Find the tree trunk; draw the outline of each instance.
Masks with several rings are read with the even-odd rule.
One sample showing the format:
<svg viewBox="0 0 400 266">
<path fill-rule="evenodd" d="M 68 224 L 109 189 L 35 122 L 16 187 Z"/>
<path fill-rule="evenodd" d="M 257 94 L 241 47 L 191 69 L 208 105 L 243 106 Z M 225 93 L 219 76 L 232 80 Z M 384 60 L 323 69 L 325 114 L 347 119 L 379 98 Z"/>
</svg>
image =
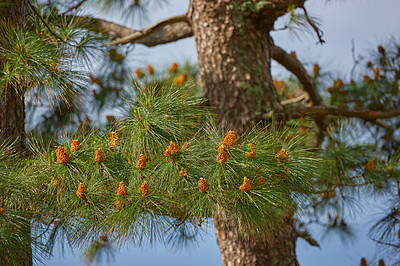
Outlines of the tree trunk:
<svg viewBox="0 0 400 266">
<path fill-rule="evenodd" d="M 23 151 L 25 147 L 25 112 L 24 97 L 25 87 L 20 83 L 7 84 L 6 87 L 0 88 L 0 140 L 9 139 L 16 144 L 13 145 L 13 151 L 18 153 Z M 0 0 L 0 17 L 13 25 L 21 27 L 25 27 L 27 15 L 27 6 L 24 0 Z M 5 57 L 0 54 L 0 69 L 3 69 L 4 65 Z"/>
<path fill-rule="evenodd" d="M 283 1 L 274 1 L 281 4 L 280 9 L 254 11 L 246 9 L 246 1 L 206 0 L 192 0 L 189 9 L 188 13 L 197 47 L 200 78 L 204 96 L 209 99 L 209 103 L 220 116 L 223 125 L 240 133 L 247 127 L 258 120 L 261 114 L 272 111 L 279 121 L 283 116 L 283 109 L 280 104 L 276 90 L 273 85 L 270 66 L 271 58 L 269 32 L 276 18 L 286 12 L 287 6 Z M 215 215 L 214 216 L 217 240 L 220 247 L 223 265 L 298 265 L 295 248 L 296 242 L 296 234 L 294 224 L 291 216 L 280 233 L 269 239 L 251 239 L 247 241 L 237 235 L 235 226 L 221 223 Z M 305 1 L 297 1 L 299 5 Z M 254 3 L 258 1 L 253 0 L 248 2 Z"/>
<path fill-rule="evenodd" d="M 13 143 L 12 152 L 19 153 L 23 153 L 25 150 L 25 113 L 24 94 L 26 88 L 24 84 L 15 82 L 15 83 L 6 85 L 5 87 L 0 88 L 0 142 L 7 138 Z M 26 29 L 26 24 L 28 13 L 26 0 L 0 0 L 0 18 L 6 23 L 11 23 L 11 25 L 21 27 Z M 12 258 L 8 258 L 2 255 L 0 249 L 0 265 L 16 265 L 15 261 L 18 261 L 18 265 L 28 266 L 33 265 L 32 254 L 31 241 L 29 240 L 24 243 L 24 248 Z M 4 63 L 6 58 L 0 53 L 0 73 L 3 73 Z M 26 236 L 23 237 L 24 240 L 30 239 L 30 229 Z M 2 30 L 0 26 L 0 31 Z"/>
<path fill-rule="evenodd" d="M 274 265 L 297 266 L 299 265 L 296 257 L 296 241 L 297 237 L 294 223 L 291 217 L 289 219 L 286 224 L 279 233 L 269 239 L 249 239 L 251 240 L 244 239 L 237 234 L 236 228 L 232 225 L 226 224 L 220 221 L 215 215 L 213 218 L 215 227 L 217 240 L 221 252 L 222 264 L 225 266 L 248 265 Z"/>
<path fill-rule="evenodd" d="M 259 115 L 271 111 L 277 113 L 281 112 L 282 108 L 279 102 L 277 93 L 273 85 L 270 68 L 271 57 L 270 48 L 269 31 L 273 25 L 273 20 L 262 17 L 245 16 L 247 12 L 231 5 L 234 1 L 214 0 L 210 1 L 200 0 L 192 0 L 190 14 L 192 27 L 197 47 L 200 78 L 204 96 L 209 99 L 209 104 L 216 108 L 216 112 L 220 115 L 222 124 L 240 131 L 251 123 L 256 121 Z"/>
<path fill-rule="evenodd" d="M 13 146 L 13 151 L 18 153 L 23 151 L 25 148 L 25 109 L 23 92 L 19 96 L 15 90 L 20 88 L 18 88 L 7 86 L 3 92 L 0 96 L 0 132 L 1 130 L 0 140 L 9 139 L 15 142 Z"/>
</svg>

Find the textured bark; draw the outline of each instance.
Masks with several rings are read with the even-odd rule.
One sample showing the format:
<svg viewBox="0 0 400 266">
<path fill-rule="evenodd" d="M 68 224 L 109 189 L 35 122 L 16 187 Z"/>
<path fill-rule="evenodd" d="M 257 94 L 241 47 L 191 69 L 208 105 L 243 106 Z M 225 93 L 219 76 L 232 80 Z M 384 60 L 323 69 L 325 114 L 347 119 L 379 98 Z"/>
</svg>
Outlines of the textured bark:
<svg viewBox="0 0 400 266">
<path fill-rule="evenodd" d="M 257 12 L 245 9 L 244 1 L 210 0 L 192 0 L 190 5 L 188 14 L 197 46 L 199 70 L 204 96 L 209 99 L 209 103 L 221 117 L 222 124 L 240 132 L 260 118 L 261 114 L 271 111 L 280 119 L 279 114 L 283 114 L 283 109 L 279 101 L 276 90 L 273 86 L 270 67 L 272 42 L 268 35 L 276 18 L 286 12 L 288 2 L 282 1 L 268 1 L 268 7 L 264 6 Z M 222 222 L 214 215 L 217 240 L 220 247 L 223 265 L 298 265 L 295 248 L 297 236 L 292 219 L 288 217 L 288 222 L 280 233 L 269 239 L 256 239 L 252 238 L 248 241 L 239 237 L 234 224 L 227 224 Z M 293 1 L 301 4 L 305 1 Z"/>
<path fill-rule="evenodd" d="M 0 141 L 1 141 L 8 137 L 11 141 L 15 141 L 13 147 L 13 151 L 19 153 L 25 151 L 25 112 L 24 99 L 25 85 L 18 83 L 14 83 L 0 89 Z M 26 0 L 0 0 L 0 19 L 3 19 L 15 26 L 25 27 L 28 14 L 28 8 Z M 32 250 L 30 241 L 27 241 L 23 250 L 22 250 L 12 258 L 8 258 L 2 255 L 0 249 L 0 265 L 16 265 L 13 261 L 19 261 L 18 265 L 28 266 L 33 265 L 32 256 Z M 0 54 L 0 70 L 2 70 L 4 66 L 4 56 Z"/>
<path fill-rule="evenodd" d="M 15 83 L 13 84 L 9 84 L 4 88 L 0 88 L 0 142 L 6 138 L 16 142 L 13 146 L 14 152 L 22 152 L 25 147 L 25 116 L 24 95 L 25 87 L 19 83 Z M 5 19 L 14 25 L 17 25 L 24 28 L 27 15 L 27 6 L 25 0 L 0 0 L 0 17 Z M 0 53 L 0 69 L 3 69 L 3 66 L 5 58 Z"/>
<path fill-rule="evenodd" d="M 297 237 L 293 220 L 290 218 L 285 227 L 283 227 L 279 233 L 269 239 L 259 240 L 261 239 L 253 239 L 247 240 L 239 237 L 234 226 L 220 222 L 216 216 L 213 217 L 215 227 L 217 240 L 221 252 L 222 264 L 225 266 L 235 266 L 239 265 L 254 266 L 258 265 L 293 266 L 299 265 L 296 256 L 296 241 Z"/>
<path fill-rule="evenodd" d="M 0 131 L 2 132 L 0 136 L 0 141 L 5 139 L 9 139 L 15 142 L 13 146 L 13 152 L 22 152 L 25 148 L 25 115 L 24 96 L 18 95 L 14 88 L 8 86 L 3 92 L 0 96 Z"/>
<path fill-rule="evenodd" d="M 209 104 L 216 108 L 216 112 L 220 115 L 222 123 L 240 131 L 256 119 L 259 114 L 268 112 L 272 110 L 276 113 L 282 112 L 282 107 L 279 102 L 277 93 L 273 86 L 270 68 L 271 57 L 269 31 L 272 27 L 274 20 L 269 18 L 261 17 L 244 16 L 242 11 L 231 7 L 229 1 L 217 0 L 212 1 L 194 0 L 191 4 L 190 16 L 192 28 L 197 47 L 200 77 L 204 96 L 209 99 Z"/>
</svg>

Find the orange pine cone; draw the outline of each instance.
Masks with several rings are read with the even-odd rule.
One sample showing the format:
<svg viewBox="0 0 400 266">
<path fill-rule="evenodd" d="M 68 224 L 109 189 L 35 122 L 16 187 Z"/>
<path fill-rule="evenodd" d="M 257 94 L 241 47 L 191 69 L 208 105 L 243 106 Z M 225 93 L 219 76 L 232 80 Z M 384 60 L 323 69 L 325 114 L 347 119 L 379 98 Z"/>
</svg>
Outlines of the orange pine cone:
<svg viewBox="0 0 400 266">
<path fill-rule="evenodd" d="M 117 132 L 113 131 L 115 132 L 111 132 L 109 133 L 110 135 L 109 139 L 110 141 L 110 146 L 113 147 L 117 146 L 118 144 L 118 140 L 119 140 Z"/>
<path fill-rule="evenodd" d="M 361 258 L 360 266 L 367 266 L 368 265 L 367 262 L 366 258 L 362 257 L 364 258 Z"/>
<path fill-rule="evenodd" d="M 379 79 L 380 77 L 380 71 L 378 67 L 375 67 L 374 70 L 374 75 L 375 79 Z"/>
<path fill-rule="evenodd" d="M 122 180 L 119 184 L 118 190 L 117 191 L 117 195 L 119 196 L 123 196 L 128 195 L 127 188 L 126 190 L 125 184 Z"/>
<path fill-rule="evenodd" d="M 4 214 L 5 213 L 5 209 L 1 207 L 0 208 L 0 214 Z"/>
<path fill-rule="evenodd" d="M 115 202 L 116 208 L 118 211 L 123 210 L 121 209 L 125 206 L 124 205 L 121 200 L 118 200 Z"/>
<path fill-rule="evenodd" d="M 314 64 L 313 67 L 313 73 L 314 77 L 318 77 L 320 73 L 318 72 L 320 72 L 320 68 L 318 64 Z"/>
<path fill-rule="evenodd" d="M 84 199 L 86 194 L 87 194 L 87 190 L 83 184 L 84 183 L 80 183 L 77 191 L 76 194 L 79 198 Z"/>
<path fill-rule="evenodd" d="M 235 132 L 232 130 L 227 132 L 223 142 L 226 146 L 235 146 L 236 144 L 236 139 Z"/>
<path fill-rule="evenodd" d="M 69 162 L 70 158 L 65 148 L 61 146 L 60 146 L 56 149 L 55 153 L 56 152 L 57 161 L 58 163 L 62 163 L 64 164 Z"/>
<path fill-rule="evenodd" d="M 222 142 L 221 142 L 218 149 L 218 153 L 217 158 L 218 162 L 222 163 L 226 161 L 227 161 L 228 153 L 226 150 L 226 145 Z"/>
<path fill-rule="evenodd" d="M 207 183 L 206 179 L 200 178 L 200 180 L 198 182 L 198 188 L 200 192 L 206 192 L 208 189 L 209 188 L 209 184 Z"/>
<path fill-rule="evenodd" d="M 80 149 L 81 149 L 81 146 L 79 140 L 72 140 L 71 143 L 71 154 Z"/>
<path fill-rule="evenodd" d="M 180 148 L 179 145 L 172 141 L 170 141 L 167 150 L 163 153 L 167 161 L 172 161 L 173 158 L 180 152 Z"/>
<path fill-rule="evenodd" d="M 190 144 L 189 142 L 185 142 L 182 146 L 182 150 L 183 149 L 187 148 Z"/>
<path fill-rule="evenodd" d="M 180 74 L 177 78 L 176 76 L 173 80 L 173 83 L 176 85 L 183 85 L 187 80 L 187 74 L 185 73 Z"/>
<path fill-rule="evenodd" d="M 341 79 L 337 79 L 335 82 L 335 86 L 336 90 L 340 90 L 343 86 L 343 81 Z"/>
<path fill-rule="evenodd" d="M 244 177 L 244 180 L 243 185 L 242 185 L 238 188 L 242 191 L 246 192 L 250 191 L 251 187 L 250 180 L 248 178 Z"/>
<path fill-rule="evenodd" d="M 52 182 L 52 186 L 53 188 L 58 187 L 61 185 L 61 181 L 60 183 L 59 179 L 54 179 L 53 184 Z"/>
<path fill-rule="evenodd" d="M 139 156 L 139 160 L 137 162 L 136 168 L 140 170 L 144 169 L 144 167 L 145 169 L 147 165 L 145 157 L 143 154 L 140 154 Z"/>
<path fill-rule="evenodd" d="M 177 72 L 178 66 L 179 65 L 175 62 L 171 63 L 169 70 L 169 73 L 173 73 L 172 74 Z"/>
<path fill-rule="evenodd" d="M 245 153 L 246 158 L 251 159 L 255 159 L 256 157 L 256 152 L 254 144 L 248 144 L 247 147 L 248 150 Z"/>
<path fill-rule="evenodd" d="M 364 78 L 365 83 L 370 84 L 371 84 L 372 80 L 371 79 L 368 75 L 365 75 Z"/>
<path fill-rule="evenodd" d="M 147 70 L 149 74 L 149 75 L 153 75 L 154 74 L 154 70 L 153 66 L 149 64 L 149 65 L 146 66 Z"/>
<path fill-rule="evenodd" d="M 140 70 L 142 69 L 137 68 L 135 71 L 135 73 L 138 79 L 140 79 L 146 75 Z"/>
<path fill-rule="evenodd" d="M 367 171 L 372 172 L 374 170 L 375 166 L 373 161 L 372 160 L 368 160 L 366 165 L 366 169 Z"/>
<path fill-rule="evenodd" d="M 187 170 L 186 170 L 183 168 L 182 168 L 179 173 L 179 176 L 184 177 L 186 177 L 188 175 Z"/>
<path fill-rule="evenodd" d="M 148 182 L 146 181 L 144 181 L 139 189 L 139 191 L 142 195 L 143 198 L 145 198 L 149 196 L 150 195 Z"/>
<path fill-rule="evenodd" d="M 276 156 L 276 158 L 283 160 L 288 160 L 289 156 L 289 152 L 285 149 L 281 149 Z"/>
<path fill-rule="evenodd" d="M 95 157 L 95 161 L 96 163 L 100 163 L 104 162 L 105 156 L 101 149 L 102 148 L 98 148 L 96 151 Z"/>
</svg>

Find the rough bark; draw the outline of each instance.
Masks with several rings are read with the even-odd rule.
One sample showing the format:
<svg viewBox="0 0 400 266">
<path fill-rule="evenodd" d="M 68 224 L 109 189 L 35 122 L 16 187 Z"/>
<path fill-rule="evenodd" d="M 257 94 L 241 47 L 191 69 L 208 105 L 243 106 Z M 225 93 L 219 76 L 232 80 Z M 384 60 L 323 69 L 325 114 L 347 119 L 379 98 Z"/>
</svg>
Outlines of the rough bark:
<svg viewBox="0 0 400 266">
<path fill-rule="evenodd" d="M 270 68 L 271 56 L 270 50 L 271 45 L 268 33 L 273 24 L 273 20 L 263 17 L 245 17 L 242 10 L 234 10 L 228 1 L 212 1 L 194 0 L 191 4 L 190 16 L 192 28 L 196 43 L 198 55 L 199 70 L 204 96 L 209 99 L 209 104 L 216 108 L 216 112 L 220 115 L 222 123 L 240 131 L 254 121 L 259 114 L 268 112 L 272 110 L 276 113 L 282 112 L 283 109 L 279 102 L 277 93 L 273 86 Z"/>
<path fill-rule="evenodd" d="M 23 151 L 25 148 L 25 110 L 24 99 L 23 95 L 18 95 L 14 88 L 8 85 L 0 96 L 0 132 L 1 130 L 0 140 L 9 139 L 13 142 L 15 142 L 13 146 L 13 151 L 18 153 Z"/>
<path fill-rule="evenodd" d="M 222 264 L 226 266 L 247 265 L 245 266 L 268 265 L 276 265 L 295 266 L 299 265 L 296 256 L 296 241 L 297 237 L 294 223 L 292 219 L 290 218 L 285 226 L 281 230 L 281 231 L 271 238 L 262 240 L 256 239 L 245 240 L 238 235 L 234 226 L 220 222 L 216 216 L 214 216 L 214 222 L 217 240 L 221 252 Z"/>
<path fill-rule="evenodd" d="M 24 94 L 25 89 L 23 84 L 18 83 L 9 84 L 0 89 L 0 140 L 9 139 L 13 142 L 15 141 L 13 148 L 14 152 L 22 152 L 25 147 L 25 117 Z M 0 18 L 3 18 L 14 25 L 18 25 L 24 28 L 27 15 L 27 6 L 25 0 L 2 0 L 0 3 Z M 0 53 L 0 68 L 2 70 L 5 58 Z"/>
<path fill-rule="evenodd" d="M 279 9 L 275 7 L 265 8 L 256 12 L 246 9 L 243 1 L 211 0 L 192 0 L 190 5 L 188 14 L 197 46 L 200 78 L 204 96 L 209 99 L 209 103 L 221 117 L 222 124 L 239 132 L 258 120 L 260 115 L 272 111 L 280 119 L 279 114 L 283 114 L 283 108 L 280 104 L 276 90 L 273 86 L 270 67 L 272 42 L 268 35 L 276 18 L 285 13 L 283 1 L 271 1 L 279 4 Z M 292 219 L 288 217 L 288 222 L 281 233 L 270 239 L 256 239 L 252 238 L 248 241 L 237 236 L 235 224 L 228 225 L 219 221 L 218 217 L 214 215 L 217 239 L 220 247 L 223 265 L 298 265 L 295 250 L 296 235 Z"/>
<path fill-rule="evenodd" d="M 23 84 L 17 83 L 8 84 L 4 87 L 0 88 L 0 142 L 6 138 L 14 142 L 13 151 L 19 153 L 23 152 L 25 149 L 25 113 L 24 96 L 25 88 Z M 24 27 L 27 20 L 28 12 L 28 8 L 26 0 L 0 0 L 0 18 L 15 26 Z M 30 241 L 26 241 L 26 247 L 13 257 L 15 258 L 8 258 L 1 255 L 1 249 L 0 252 L 0 265 L 16 265 L 12 262 L 16 260 L 20 261 L 18 265 L 24 265 L 28 266 L 33 265 L 32 256 L 32 250 Z M 5 57 L 0 54 L 0 70 L 3 70 Z"/>
</svg>

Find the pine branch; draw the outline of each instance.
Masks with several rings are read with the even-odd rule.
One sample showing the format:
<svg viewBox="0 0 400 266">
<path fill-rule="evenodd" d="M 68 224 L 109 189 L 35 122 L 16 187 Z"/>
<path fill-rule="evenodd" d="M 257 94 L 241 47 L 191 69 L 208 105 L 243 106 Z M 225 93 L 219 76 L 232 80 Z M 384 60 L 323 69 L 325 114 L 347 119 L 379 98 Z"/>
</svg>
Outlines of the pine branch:
<svg viewBox="0 0 400 266">
<path fill-rule="evenodd" d="M 139 40 L 151 35 L 151 34 L 156 32 L 166 26 L 174 24 L 180 22 L 187 22 L 187 16 L 186 14 L 183 14 L 164 19 L 158 22 L 132 34 L 123 38 L 113 41 L 105 45 L 109 46 L 112 45 L 124 44 L 134 42 L 137 40 Z"/>
<path fill-rule="evenodd" d="M 49 25 L 32 4 L 30 1 L 27 1 L 29 7 L 45 26 L 53 36 L 60 40 L 62 42 L 70 46 L 77 48 L 79 48 L 79 46 L 72 44 L 65 40 L 59 35 L 55 32 L 53 31 Z"/>
</svg>

